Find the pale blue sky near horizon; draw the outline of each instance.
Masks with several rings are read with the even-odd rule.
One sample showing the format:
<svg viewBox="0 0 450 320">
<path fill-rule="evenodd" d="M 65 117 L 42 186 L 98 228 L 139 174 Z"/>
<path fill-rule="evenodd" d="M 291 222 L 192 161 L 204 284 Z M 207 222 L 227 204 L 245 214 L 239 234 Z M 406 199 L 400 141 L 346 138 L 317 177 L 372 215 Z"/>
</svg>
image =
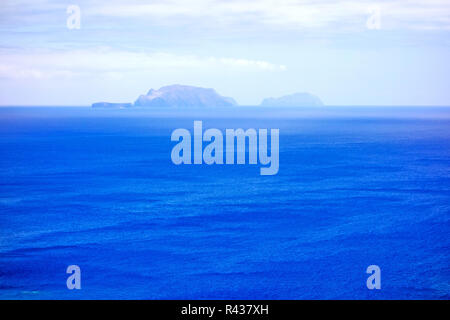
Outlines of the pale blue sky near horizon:
<svg viewBox="0 0 450 320">
<path fill-rule="evenodd" d="M 159 0 L 155 1 L 81 0 L 57 1 L 46 0 L 26 1 L 6 1 L 0 3 L 0 105 L 89 105 L 95 101 L 131 102 L 150 89 L 176 83 L 215 88 L 219 94 L 234 97 L 241 105 L 258 105 L 265 97 L 275 97 L 296 92 L 309 92 L 318 96 L 328 105 L 450 105 L 450 60 L 450 0 L 333 1 L 271 0 L 252 1 L 248 0 Z M 68 29 L 68 5 L 77 5 L 80 9 L 80 29 Z"/>
</svg>

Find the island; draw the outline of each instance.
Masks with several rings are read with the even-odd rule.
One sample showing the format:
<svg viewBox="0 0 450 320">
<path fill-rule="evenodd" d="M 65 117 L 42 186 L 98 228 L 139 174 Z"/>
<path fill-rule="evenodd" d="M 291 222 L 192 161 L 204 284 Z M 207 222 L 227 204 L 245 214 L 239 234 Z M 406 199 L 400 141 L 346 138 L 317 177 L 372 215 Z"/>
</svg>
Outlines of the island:
<svg viewBox="0 0 450 320">
<path fill-rule="evenodd" d="M 222 96 L 213 89 L 184 85 L 176 84 L 161 87 L 159 90 L 150 89 L 147 94 L 140 95 L 134 103 L 121 103 L 101 102 L 93 103 L 92 108 L 120 108 L 143 107 L 168 108 L 199 108 L 230 107 L 238 105 L 233 98 Z M 323 105 L 322 101 L 317 96 L 307 93 L 296 93 L 276 98 L 265 98 L 259 106 L 266 107 L 314 107 Z"/>
<path fill-rule="evenodd" d="M 317 96 L 307 93 L 296 93 L 288 95 L 277 98 L 267 98 L 263 100 L 260 106 L 269 107 L 310 107 L 323 106 L 322 102 Z"/>
<path fill-rule="evenodd" d="M 225 97 L 218 94 L 214 89 L 197 87 L 184 85 L 171 85 L 162 87 L 158 90 L 150 89 L 146 95 L 140 95 L 134 104 L 135 106 L 146 107 L 224 107 L 228 107 L 237 105 L 233 98 Z"/>
</svg>

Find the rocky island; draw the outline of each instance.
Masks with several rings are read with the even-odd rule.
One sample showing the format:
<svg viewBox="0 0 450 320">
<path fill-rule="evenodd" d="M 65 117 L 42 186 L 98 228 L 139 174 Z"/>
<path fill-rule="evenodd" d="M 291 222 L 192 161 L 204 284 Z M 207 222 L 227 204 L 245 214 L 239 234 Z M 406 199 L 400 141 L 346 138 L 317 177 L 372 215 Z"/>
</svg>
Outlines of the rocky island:
<svg viewBox="0 0 450 320">
<path fill-rule="evenodd" d="M 214 89 L 182 85 L 172 85 L 163 87 L 158 90 L 150 89 L 146 95 L 140 95 L 134 104 L 135 106 L 156 107 L 227 107 L 237 105 L 237 104 L 232 98 L 220 96 Z"/>
<path fill-rule="evenodd" d="M 176 84 L 162 87 L 158 90 L 150 89 L 147 94 L 140 95 L 134 103 L 121 103 L 99 102 L 92 104 L 92 108 L 120 108 L 141 107 L 172 108 L 203 108 L 226 107 L 238 106 L 236 101 L 232 98 L 219 95 L 214 89 L 183 85 Z M 268 98 L 263 100 L 260 106 L 267 107 L 308 107 L 323 106 L 322 102 L 318 97 L 308 93 L 297 93 L 276 98 Z"/>
</svg>

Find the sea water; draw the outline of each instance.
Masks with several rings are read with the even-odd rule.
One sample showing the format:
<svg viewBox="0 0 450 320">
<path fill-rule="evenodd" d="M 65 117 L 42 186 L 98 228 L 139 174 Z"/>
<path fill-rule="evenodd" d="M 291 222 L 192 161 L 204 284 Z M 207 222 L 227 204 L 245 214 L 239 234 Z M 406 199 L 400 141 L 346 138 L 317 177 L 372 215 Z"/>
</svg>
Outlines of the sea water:
<svg viewBox="0 0 450 320">
<path fill-rule="evenodd" d="M 85 108 L 0 107 L 0 299 L 386 299 L 450 299 L 450 108 L 426 108 L 346 107 L 275 109 L 242 107 L 225 110 L 207 109 L 184 110 L 144 109 L 105 110 Z M 204 128 L 279 128 L 279 172 L 272 176 L 260 176 L 258 165 L 174 165 L 171 160 L 171 132 L 177 128 L 191 128 L 195 120 L 203 121 Z M 66 268 L 75 264 L 81 269 L 81 290 L 68 290 Z M 368 290 L 366 268 L 375 264 L 381 269 L 381 290 Z"/>
</svg>

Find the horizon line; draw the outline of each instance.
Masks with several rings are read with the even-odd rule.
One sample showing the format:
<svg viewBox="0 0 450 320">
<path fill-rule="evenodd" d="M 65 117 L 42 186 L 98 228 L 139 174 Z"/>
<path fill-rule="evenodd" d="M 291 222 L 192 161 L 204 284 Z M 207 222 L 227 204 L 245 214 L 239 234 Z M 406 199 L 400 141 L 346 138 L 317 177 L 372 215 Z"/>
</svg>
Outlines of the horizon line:
<svg viewBox="0 0 450 320">
<path fill-rule="evenodd" d="M 369 107 L 394 107 L 398 108 L 407 107 L 423 107 L 421 108 L 432 107 L 446 108 L 450 107 L 450 104 L 446 105 L 406 105 L 401 104 L 393 105 L 387 105 L 354 104 L 350 105 L 332 105 L 310 106 L 279 106 L 275 107 L 256 105 L 237 105 L 225 107 L 157 107 L 137 106 L 133 106 L 129 108 L 95 108 L 98 109 L 132 109 L 136 108 L 143 109 L 166 109 L 170 110 L 179 109 L 183 110 L 190 109 L 224 109 L 244 107 L 256 107 L 266 109 L 279 109 L 284 108 L 288 109 L 307 108 L 312 108 L 317 109 L 330 107 L 334 108 L 351 107 L 360 107 L 364 108 Z M 0 108 L 15 108 L 38 107 L 61 108 L 93 108 L 92 105 L 36 105 L 1 105 L 0 103 Z"/>
</svg>

